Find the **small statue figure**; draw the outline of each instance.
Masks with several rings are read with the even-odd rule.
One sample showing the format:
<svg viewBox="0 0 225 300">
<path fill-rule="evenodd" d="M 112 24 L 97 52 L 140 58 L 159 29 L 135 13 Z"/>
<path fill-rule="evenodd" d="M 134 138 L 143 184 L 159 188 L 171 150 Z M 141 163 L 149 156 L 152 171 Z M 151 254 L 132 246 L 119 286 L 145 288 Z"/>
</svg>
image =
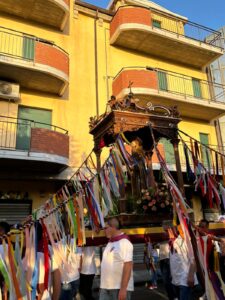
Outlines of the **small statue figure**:
<svg viewBox="0 0 225 300">
<path fill-rule="evenodd" d="M 171 112 L 171 116 L 177 118 L 181 117 L 180 116 L 180 114 L 178 110 L 177 106 L 173 106 L 169 108 L 170 112 Z"/>
<path fill-rule="evenodd" d="M 144 157 L 144 151 L 142 141 L 140 138 L 136 137 L 136 139 L 131 142 L 132 156 L 139 157 L 139 158 Z"/>
<path fill-rule="evenodd" d="M 111 109 L 112 110 L 116 109 L 116 103 L 117 101 L 115 96 L 113 94 L 108 102 L 109 105 Z"/>
<path fill-rule="evenodd" d="M 96 126 L 97 122 L 96 116 L 94 117 L 90 117 L 89 122 L 89 126 L 90 130 L 94 128 Z"/>
</svg>

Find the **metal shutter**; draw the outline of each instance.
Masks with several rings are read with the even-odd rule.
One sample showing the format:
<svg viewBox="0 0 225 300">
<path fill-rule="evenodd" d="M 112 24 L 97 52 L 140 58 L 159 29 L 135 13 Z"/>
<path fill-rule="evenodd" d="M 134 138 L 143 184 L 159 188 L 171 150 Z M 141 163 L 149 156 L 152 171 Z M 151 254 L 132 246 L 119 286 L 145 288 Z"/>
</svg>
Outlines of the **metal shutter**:
<svg viewBox="0 0 225 300">
<path fill-rule="evenodd" d="M 0 221 L 5 221 L 9 223 L 10 224 L 20 223 L 25 220 L 27 216 L 31 214 L 32 208 L 32 200 L 12 200 L 8 199 L 6 200 L 0 200 Z"/>
</svg>

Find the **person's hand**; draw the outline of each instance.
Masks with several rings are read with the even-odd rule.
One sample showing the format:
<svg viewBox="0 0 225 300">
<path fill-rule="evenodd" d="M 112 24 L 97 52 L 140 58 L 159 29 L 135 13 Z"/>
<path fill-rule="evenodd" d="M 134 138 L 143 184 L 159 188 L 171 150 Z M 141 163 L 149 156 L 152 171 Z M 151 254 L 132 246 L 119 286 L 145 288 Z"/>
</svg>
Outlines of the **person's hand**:
<svg viewBox="0 0 225 300">
<path fill-rule="evenodd" d="M 118 300 L 126 300 L 127 292 L 128 291 L 124 288 L 121 288 L 118 295 Z"/>
<path fill-rule="evenodd" d="M 214 238 L 216 237 L 211 234 L 207 234 L 208 238 L 209 239 L 214 240 Z"/>
<path fill-rule="evenodd" d="M 189 275 L 187 281 L 188 286 L 190 287 L 194 287 L 194 276 L 193 275 Z"/>
</svg>

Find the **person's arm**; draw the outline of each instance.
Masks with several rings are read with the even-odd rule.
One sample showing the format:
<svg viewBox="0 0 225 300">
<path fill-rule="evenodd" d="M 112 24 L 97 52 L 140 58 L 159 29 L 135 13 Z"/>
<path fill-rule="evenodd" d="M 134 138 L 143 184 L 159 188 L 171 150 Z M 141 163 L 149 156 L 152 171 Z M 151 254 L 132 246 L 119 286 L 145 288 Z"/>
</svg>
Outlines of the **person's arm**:
<svg viewBox="0 0 225 300">
<path fill-rule="evenodd" d="M 126 300 L 127 289 L 128 283 L 130 279 L 133 265 L 133 264 L 132 260 L 131 262 L 125 262 L 124 264 L 122 277 L 121 286 L 118 297 L 118 300 Z"/>
<path fill-rule="evenodd" d="M 194 285 L 194 276 L 196 272 L 196 266 L 195 262 L 191 262 L 189 269 L 187 283 L 189 287 L 193 287 Z"/>
<path fill-rule="evenodd" d="M 225 256 L 225 238 L 221 238 L 220 240 L 220 244 L 221 254 L 223 256 Z"/>
<path fill-rule="evenodd" d="M 80 259 L 78 271 L 81 272 L 82 268 L 82 265 L 83 259 L 82 255 L 80 255 Z"/>
<path fill-rule="evenodd" d="M 59 299 L 61 291 L 61 275 L 59 269 L 57 269 L 53 272 L 52 273 L 52 280 L 53 290 L 52 299 L 57 300 Z"/>
</svg>

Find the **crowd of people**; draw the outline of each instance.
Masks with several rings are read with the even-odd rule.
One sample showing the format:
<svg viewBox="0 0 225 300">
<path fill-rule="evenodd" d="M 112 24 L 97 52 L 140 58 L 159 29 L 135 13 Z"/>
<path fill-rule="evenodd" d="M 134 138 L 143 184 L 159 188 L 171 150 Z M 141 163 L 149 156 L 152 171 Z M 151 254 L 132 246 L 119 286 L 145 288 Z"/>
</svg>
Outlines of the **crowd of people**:
<svg viewBox="0 0 225 300">
<path fill-rule="evenodd" d="M 164 224 L 164 228 L 169 234 L 170 239 L 156 245 L 152 244 L 149 236 L 146 237 L 146 245 L 144 251 L 144 260 L 150 275 L 150 283 L 148 287 L 151 289 L 157 289 L 158 276 L 161 276 L 169 300 L 179 299 L 180 300 L 189 300 L 206 299 L 204 288 L 201 284 L 195 260 L 189 256 L 188 250 L 184 241 L 184 234 L 180 226 L 170 226 Z M 93 300 L 92 291 L 93 280 L 96 273 L 95 256 L 95 247 L 91 246 L 85 247 L 76 247 L 76 251 L 68 251 L 66 258 L 69 263 L 69 270 L 54 253 L 49 245 L 48 248 L 48 254 L 49 256 L 48 269 L 51 270 L 47 286 L 45 277 L 46 269 L 46 264 L 44 247 L 42 237 L 42 226 L 38 222 L 37 238 L 38 244 L 37 257 L 38 281 L 35 298 L 39 300 L 46 300 L 51 299 L 58 300 L 70 300 L 75 299 L 78 292 L 83 300 Z M 118 219 L 113 217 L 107 221 L 104 229 L 108 242 L 103 252 L 101 263 L 100 285 L 99 300 L 130 300 L 134 289 L 133 272 L 133 246 L 128 236 L 121 231 Z M 221 275 L 224 283 L 225 281 L 225 258 L 224 239 L 219 238 L 209 235 L 214 242 L 214 246 L 219 253 L 220 261 Z M 202 220 L 196 230 L 202 231 L 202 235 L 207 235 L 208 227 L 208 221 Z M 0 276 L 1 299 L 8 299 L 3 276 Z M 0 236 L 9 233 L 10 227 L 6 222 L 0 222 Z M 4 259 L 7 253 L 7 243 L 4 247 L 0 243 L 0 256 Z M 23 266 L 29 266 L 29 262 L 25 262 L 26 256 L 24 253 Z M 74 240 L 70 238 L 70 244 L 69 249 L 73 249 Z M 24 268 L 25 273 L 29 273 L 29 268 Z M 32 280 L 32 273 L 30 279 Z"/>
<path fill-rule="evenodd" d="M 150 284 L 147 285 L 149 289 L 153 289 L 157 288 L 157 270 L 159 270 L 159 274 L 161 277 L 169 300 L 179 299 L 177 300 L 195 300 L 202 299 L 206 300 L 207 298 L 205 294 L 204 284 L 202 282 L 195 259 L 191 257 L 184 239 L 184 234 L 180 225 L 176 226 L 170 226 L 164 224 L 164 230 L 167 231 L 170 238 L 169 241 L 164 241 L 158 244 L 152 244 L 150 238 L 146 236 L 146 241 L 144 253 L 144 259 L 150 278 Z M 210 253 L 217 252 L 220 260 L 220 271 L 222 279 L 225 285 L 225 239 L 216 237 L 209 233 L 209 223 L 206 219 L 202 219 L 196 229 L 203 236 L 208 236 L 213 242 L 213 248 Z"/>
</svg>

